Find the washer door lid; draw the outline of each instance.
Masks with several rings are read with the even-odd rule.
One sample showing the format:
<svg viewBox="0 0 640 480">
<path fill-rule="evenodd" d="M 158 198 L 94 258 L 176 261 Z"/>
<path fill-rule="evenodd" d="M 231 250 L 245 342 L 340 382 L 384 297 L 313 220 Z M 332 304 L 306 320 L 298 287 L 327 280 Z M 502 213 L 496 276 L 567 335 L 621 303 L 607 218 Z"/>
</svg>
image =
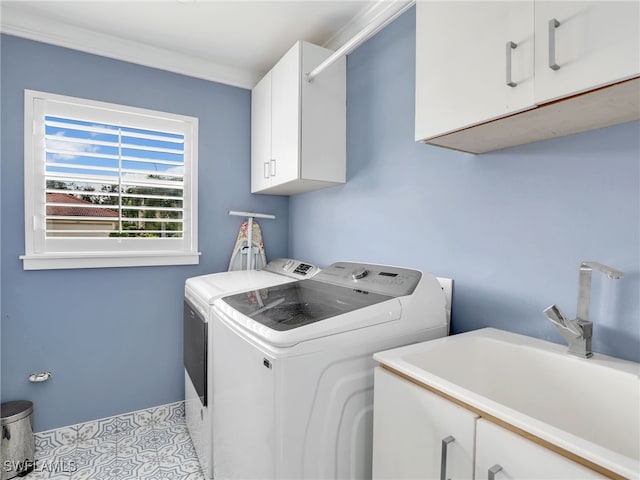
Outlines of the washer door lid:
<svg viewBox="0 0 640 480">
<path fill-rule="evenodd" d="M 274 346 L 290 346 L 316 338 L 328 336 L 399 319 L 402 313 L 401 302 L 391 297 L 371 292 L 343 287 L 307 279 L 305 280 L 229 296 L 216 302 L 216 308 L 224 313 L 229 322 L 239 325 L 245 330 Z"/>
<path fill-rule="evenodd" d="M 389 300 L 389 296 L 357 289 L 347 288 L 309 279 L 271 287 L 264 289 L 223 297 L 223 301 L 239 312 L 259 323 L 271 329 L 278 331 L 285 331 L 299 328 Z"/>
</svg>

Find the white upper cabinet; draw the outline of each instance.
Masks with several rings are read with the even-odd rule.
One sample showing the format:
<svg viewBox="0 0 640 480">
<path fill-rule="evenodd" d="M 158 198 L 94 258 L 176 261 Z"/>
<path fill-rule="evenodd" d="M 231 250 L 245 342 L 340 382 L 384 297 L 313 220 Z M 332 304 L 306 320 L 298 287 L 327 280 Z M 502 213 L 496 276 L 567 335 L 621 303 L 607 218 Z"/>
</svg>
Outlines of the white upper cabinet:
<svg viewBox="0 0 640 480">
<path fill-rule="evenodd" d="M 416 139 L 431 138 L 529 108 L 534 105 L 534 66 L 533 1 L 461 2 L 437 2 L 425 1 L 417 4 L 416 56 Z"/>
<path fill-rule="evenodd" d="M 305 42 L 297 42 L 252 90 L 252 112 L 251 189 L 253 193 L 262 193 L 288 195 L 314 190 L 344 183 L 346 178 L 346 61 L 344 57 L 339 59 L 310 82 L 306 80 L 306 75 L 334 52 Z"/>
<path fill-rule="evenodd" d="M 596 2 L 582 1 L 537 1 L 535 5 L 535 60 L 536 68 L 535 99 L 538 104 L 631 78 L 640 74 L 640 1 L 600 1 Z"/>
<path fill-rule="evenodd" d="M 575 1 L 437 2 L 419 0 L 417 4 L 416 33 L 416 140 L 468 152 L 479 153 L 640 119 L 640 0 L 582 2 Z"/>
</svg>

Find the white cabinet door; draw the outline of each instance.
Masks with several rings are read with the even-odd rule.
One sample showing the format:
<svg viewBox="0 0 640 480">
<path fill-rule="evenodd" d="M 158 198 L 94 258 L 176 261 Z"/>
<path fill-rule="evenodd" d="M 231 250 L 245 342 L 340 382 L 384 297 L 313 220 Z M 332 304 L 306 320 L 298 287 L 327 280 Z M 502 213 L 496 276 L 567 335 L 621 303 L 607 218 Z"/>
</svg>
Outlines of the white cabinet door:
<svg viewBox="0 0 640 480">
<path fill-rule="evenodd" d="M 477 422 L 476 435 L 476 461 L 475 476 L 476 480 L 490 479 L 489 469 L 493 469 L 495 480 L 508 480 L 525 479 L 538 480 L 555 479 L 559 480 L 576 479 L 586 480 L 607 478 L 598 473 L 522 437 L 485 420 L 479 418 Z"/>
<path fill-rule="evenodd" d="M 252 90 L 251 123 L 251 192 L 255 193 L 299 178 L 300 106 L 300 45 L 299 41 L 282 58 L 260 81 Z"/>
<path fill-rule="evenodd" d="M 429 479 L 440 478 L 441 468 L 445 468 L 446 479 L 471 479 L 473 474 L 473 454 L 475 421 L 476 415 L 380 367 L 375 368 L 374 401 L 373 452 L 373 476 L 374 480 L 389 479 Z M 443 448 L 445 449 L 446 461 L 442 466 Z M 450 438 L 454 440 L 443 446 L 443 441 Z"/>
<path fill-rule="evenodd" d="M 274 67 L 271 72 L 272 78 L 271 94 L 272 126 L 272 146 L 271 185 L 275 186 L 299 178 L 300 101 L 300 85 L 301 73 L 300 69 L 301 43 L 297 42 L 281 59 Z"/>
<path fill-rule="evenodd" d="M 251 191 L 256 192 L 269 187 L 271 183 L 271 78 L 271 72 L 268 72 L 263 78 L 252 90 L 251 99 Z"/>
<path fill-rule="evenodd" d="M 537 1 L 535 5 L 535 61 L 536 65 L 535 102 L 540 103 L 592 89 L 636 76 L 640 71 L 640 1 L 630 1 L 598 1 L 594 2 L 582 1 Z M 555 69 L 549 67 L 553 64 Z"/>
<path fill-rule="evenodd" d="M 534 13 L 533 1 L 503 2 L 446 2 L 418 1 L 416 23 L 416 140 L 434 137 L 533 107 L 534 43 L 533 25 Z"/>
</svg>

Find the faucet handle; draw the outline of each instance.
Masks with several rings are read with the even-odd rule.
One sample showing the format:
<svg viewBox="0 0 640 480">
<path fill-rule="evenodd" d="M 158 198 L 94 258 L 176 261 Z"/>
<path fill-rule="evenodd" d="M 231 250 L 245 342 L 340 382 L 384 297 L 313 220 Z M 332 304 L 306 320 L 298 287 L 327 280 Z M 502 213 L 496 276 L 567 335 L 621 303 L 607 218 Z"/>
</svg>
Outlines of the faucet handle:
<svg viewBox="0 0 640 480">
<path fill-rule="evenodd" d="M 567 318 L 565 314 L 561 311 L 557 305 L 553 304 L 546 308 L 543 312 L 548 319 L 554 324 L 561 329 L 567 331 L 576 336 L 582 336 L 583 331 L 579 324 L 576 322 Z"/>
</svg>

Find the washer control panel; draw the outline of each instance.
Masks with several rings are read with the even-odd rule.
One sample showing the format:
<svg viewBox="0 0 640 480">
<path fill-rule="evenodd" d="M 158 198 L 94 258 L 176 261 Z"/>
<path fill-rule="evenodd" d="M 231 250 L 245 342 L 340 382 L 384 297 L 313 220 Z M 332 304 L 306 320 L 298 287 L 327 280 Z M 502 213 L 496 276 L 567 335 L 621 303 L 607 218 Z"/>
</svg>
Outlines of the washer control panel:
<svg viewBox="0 0 640 480">
<path fill-rule="evenodd" d="M 314 280 L 351 288 L 378 293 L 395 297 L 409 295 L 414 291 L 422 276 L 420 271 L 397 267 L 347 262 L 337 262 L 323 270 L 315 276 Z"/>
<path fill-rule="evenodd" d="M 263 269 L 264 270 L 298 279 L 310 278 L 316 275 L 319 270 L 317 266 L 296 260 L 285 258 L 279 258 L 269 262 Z"/>
</svg>

